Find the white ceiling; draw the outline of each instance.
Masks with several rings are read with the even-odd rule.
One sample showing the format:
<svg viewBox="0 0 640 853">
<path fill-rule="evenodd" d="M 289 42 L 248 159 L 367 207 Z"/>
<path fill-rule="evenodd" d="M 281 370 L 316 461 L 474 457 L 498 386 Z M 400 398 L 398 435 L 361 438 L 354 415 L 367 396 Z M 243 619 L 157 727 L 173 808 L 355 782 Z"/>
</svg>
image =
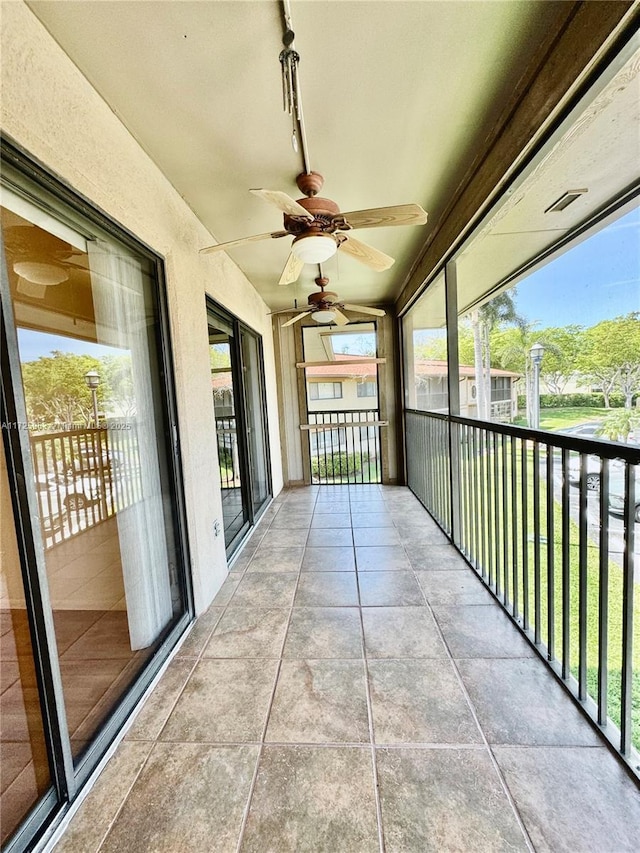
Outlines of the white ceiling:
<svg viewBox="0 0 640 853">
<path fill-rule="evenodd" d="M 349 302 L 386 303 L 395 299 L 414 260 L 496 120 L 506 99 L 546 30 L 555 23 L 562 2 L 449 2 L 379 0 L 292 0 L 295 47 L 301 56 L 300 73 L 311 168 L 325 175 L 324 195 L 335 200 L 343 211 L 411 202 L 420 203 L 431 215 L 426 227 L 359 230 L 357 237 L 398 259 L 389 272 L 375 273 L 342 255 L 323 266 L 333 289 Z M 118 115 L 219 242 L 282 228 L 280 213 L 247 191 L 254 187 L 276 188 L 299 198 L 294 179 L 303 166 L 291 146 L 291 119 L 283 112 L 279 56 L 282 46 L 282 7 L 276 0 L 210 0 L 206 2 L 118 2 L 87 0 L 60 2 L 31 1 L 30 7 Z M 272 309 L 287 307 L 313 290 L 317 267 L 306 266 L 297 286 L 276 286 L 288 253 L 289 239 L 242 246 L 229 252 Z"/>
</svg>

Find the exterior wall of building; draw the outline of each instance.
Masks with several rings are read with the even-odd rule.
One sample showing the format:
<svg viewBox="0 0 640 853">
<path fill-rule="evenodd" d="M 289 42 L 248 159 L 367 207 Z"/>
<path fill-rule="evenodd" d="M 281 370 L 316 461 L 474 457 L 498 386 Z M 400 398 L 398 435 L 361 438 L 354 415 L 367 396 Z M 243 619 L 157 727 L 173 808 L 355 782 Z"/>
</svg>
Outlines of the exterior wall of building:
<svg viewBox="0 0 640 853">
<path fill-rule="evenodd" d="M 274 495 L 282 488 L 274 351 L 268 307 L 235 264 L 225 255 L 200 256 L 197 250 L 215 241 L 165 177 L 23 2 L 2 3 L 2 131 L 84 197 L 164 258 L 177 398 L 187 518 L 196 608 L 199 613 L 209 604 L 228 573 L 223 537 L 214 538 L 214 520 L 222 518 L 214 413 L 211 394 L 205 294 L 212 297 L 263 336 Z"/>
<path fill-rule="evenodd" d="M 313 379 L 307 381 L 309 409 L 313 411 L 326 411 L 361 410 L 374 409 L 378 407 L 378 396 L 358 397 L 358 387 L 362 380 L 349 377 L 323 377 L 319 381 L 323 383 L 341 383 L 342 394 L 341 398 L 325 399 L 311 399 L 309 387 L 317 381 Z M 376 377 L 370 377 L 365 381 L 376 383 Z"/>
</svg>

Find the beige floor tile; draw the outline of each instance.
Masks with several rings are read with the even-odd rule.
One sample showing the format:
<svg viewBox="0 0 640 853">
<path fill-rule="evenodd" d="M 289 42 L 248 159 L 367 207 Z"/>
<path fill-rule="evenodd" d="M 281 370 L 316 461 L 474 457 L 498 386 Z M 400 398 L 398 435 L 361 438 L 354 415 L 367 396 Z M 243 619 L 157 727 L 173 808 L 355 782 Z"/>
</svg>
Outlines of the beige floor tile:
<svg viewBox="0 0 640 853">
<path fill-rule="evenodd" d="M 362 657 L 362 635 L 359 610 L 354 607 L 294 607 L 292 613 L 283 655 L 284 658 L 330 658 L 345 659 Z"/>
<path fill-rule="evenodd" d="M 374 782 L 370 750 L 346 747 L 319 748 L 290 746 L 266 746 L 262 755 L 242 845 L 243 853 L 364 853 L 379 853 Z"/>
<path fill-rule="evenodd" d="M 213 747 L 208 744 L 157 744 L 154 749 L 101 848 L 101 853 L 122 853 L 126 851 L 153 851 L 157 853 L 205 853 L 234 853 L 237 847 L 243 816 L 258 755 L 258 746 Z"/>
<path fill-rule="evenodd" d="M 366 700 L 366 692 L 363 663 L 355 660 L 284 660 L 281 668 L 266 736 L 266 742 L 303 743 L 369 743 L 369 730 Z"/>
<path fill-rule="evenodd" d="M 376 750 L 385 846 L 387 853 L 443 853 L 448 850 L 463 853 L 514 853 L 528 850 L 525 838 L 488 754 L 484 749 L 380 749 Z"/>
<path fill-rule="evenodd" d="M 231 660 L 203 659 L 197 665 L 186 684 L 177 703 L 161 733 L 160 740 L 167 741 L 220 743 L 255 742 L 260 741 L 264 727 L 277 671 L 277 662 L 269 660 Z"/>
</svg>

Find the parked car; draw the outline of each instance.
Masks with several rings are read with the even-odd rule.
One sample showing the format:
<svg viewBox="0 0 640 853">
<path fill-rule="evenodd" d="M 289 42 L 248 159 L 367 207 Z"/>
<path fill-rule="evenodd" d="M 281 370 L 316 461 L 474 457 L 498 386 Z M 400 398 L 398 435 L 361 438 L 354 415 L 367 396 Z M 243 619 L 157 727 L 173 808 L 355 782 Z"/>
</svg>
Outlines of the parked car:
<svg viewBox="0 0 640 853">
<path fill-rule="evenodd" d="M 119 469 L 121 465 L 120 455 L 116 452 L 106 448 L 102 449 L 98 447 L 80 445 L 73 447 L 71 455 L 58 463 L 58 469 L 60 473 L 69 476 L 80 474 L 88 476 L 104 475 L 109 477 Z"/>
<path fill-rule="evenodd" d="M 99 502 L 104 495 L 104 489 L 99 479 L 94 477 L 75 477 L 71 478 L 60 475 L 39 475 L 36 480 L 36 487 L 39 497 L 40 507 L 43 519 L 60 517 L 61 511 L 78 511 Z"/>
<path fill-rule="evenodd" d="M 625 508 L 625 476 L 624 470 L 611 477 L 609 491 L 609 510 L 611 514 L 618 516 L 623 516 Z M 640 465 L 634 466 L 635 472 L 635 491 L 634 514 L 635 522 L 640 523 Z"/>
<path fill-rule="evenodd" d="M 586 468 L 585 477 L 587 489 L 591 491 L 598 491 L 600 488 L 600 473 L 601 461 L 600 457 L 593 455 L 586 456 Z M 575 456 L 570 459 L 568 467 L 568 478 L 570 483 L 577 486 L 580 482 L 581 470 L 581 460 L 580 456 Z M 609 469 L 611 474 L 618 471 L 624 472 L 624 463 L 620 460 L 614 459 L 610 461 Z"/>
</svg>

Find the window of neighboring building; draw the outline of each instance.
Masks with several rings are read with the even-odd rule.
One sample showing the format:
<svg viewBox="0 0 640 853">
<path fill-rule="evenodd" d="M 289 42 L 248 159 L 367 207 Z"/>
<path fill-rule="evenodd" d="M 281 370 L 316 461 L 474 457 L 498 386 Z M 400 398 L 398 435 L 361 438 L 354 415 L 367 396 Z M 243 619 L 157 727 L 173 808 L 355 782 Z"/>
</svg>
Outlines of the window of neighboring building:
<svg viewBox="0 0 640 853">
<path fill-rule="evenodd" d="M 511 396 L 511 381 L 510 377 L 491 377 L 491 401 L 493 402 L 510 400 Z"/>
<path fill-rule="evenodd" d="M 338 399 L 343 397 L 341 382 L 315 382 L 309 384 L 309 395 L 311 400 L 315 400 Z"/>
<path fill-rule="evenodd" d="M 357 388 L 357 396 L 361 398 L 368 397 L 377 397 L 377 383 L 370 381 L 365 381 L 367 382 L 358 383 Z"/>
<path fill-rule="evenodd" d="M 311 441 L 311 452 L 314 453 L 325 451 L 330 452 L 344 450 L 346 446 L 346 428 L 335 428 L 337 429 L 311 431 L 310 435 Z"/>
</svg>

